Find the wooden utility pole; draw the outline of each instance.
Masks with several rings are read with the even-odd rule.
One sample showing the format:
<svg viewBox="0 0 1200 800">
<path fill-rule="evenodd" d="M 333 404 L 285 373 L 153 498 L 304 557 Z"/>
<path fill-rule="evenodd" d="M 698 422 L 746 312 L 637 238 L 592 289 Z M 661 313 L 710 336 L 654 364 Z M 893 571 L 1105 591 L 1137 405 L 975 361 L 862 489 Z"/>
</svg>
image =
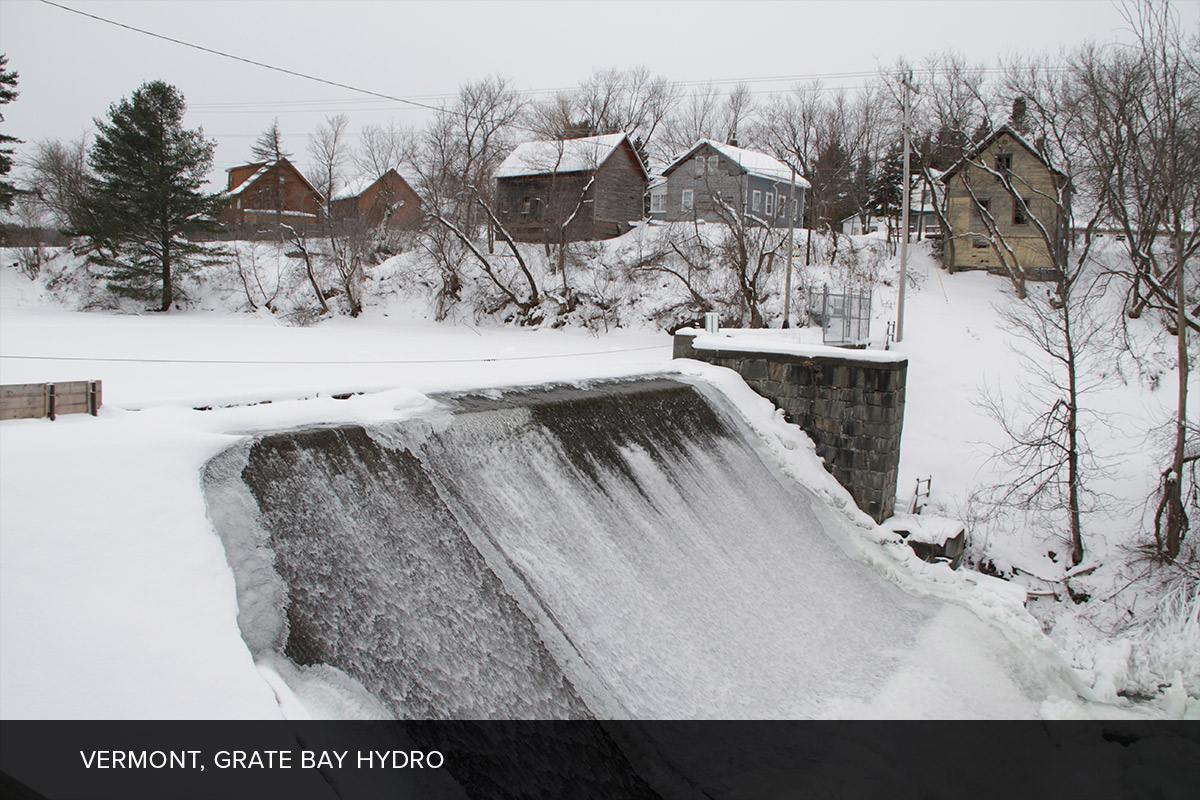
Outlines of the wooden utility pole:
<svg viewBox="0 0 1200 800">
<path fill-rule="evenodd" d="M 785 294 L 783 319 L 782 328 L 790 328 L 790 306 L 794 250 L 794 233 L 796 212 L 795 187 L 796 171 L 793 165 L 791 172 L 790 201 L 787 262 L 785 282 Z"/>
<path fill-rule="evenodd" d="M 895 341 L 900 343 L 903 337 L 905 295 L 907 279 L 907 249 L 909 234 L 909 209 L 911 198 L 910 146 L 911 106 L 910 96 L 912 75 L 911 70 L 901 75 L 901 82 L 904 88 L 903 97 L 903 138 L 904 142 L 902 204 L 902 218 L 900 248 L 900 272 Z"/>
</svg>

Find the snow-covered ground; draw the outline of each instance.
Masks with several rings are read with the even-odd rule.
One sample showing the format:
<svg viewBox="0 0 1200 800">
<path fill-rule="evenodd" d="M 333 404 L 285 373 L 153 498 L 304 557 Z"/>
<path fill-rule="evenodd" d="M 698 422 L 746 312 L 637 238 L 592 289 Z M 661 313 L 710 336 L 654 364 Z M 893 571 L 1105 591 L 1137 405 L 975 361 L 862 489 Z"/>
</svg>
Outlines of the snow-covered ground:
<svg viewBox="0 0 1200 800">
<path fill-rule="evenodd" d="M 258 670 L 239 634 L 233 577 L 205 509 L 200 474 L 207 460 L 249 433 L 306 424 L 399 419 L 427 410 L 429 392 L 684 371 L 720 384 L 788 470 L 812 485 L 822 481 L 804 437 L 726 372 L 689 363 L 671 364 L 669 337 L 646 324 L 595 334 L 576 329 L 512 329 L 492 323 L 433 323 L 411 304 L 376 302 L 360 319 L 336 318 L 311 327 L 289 327 L 270 315 L 213 310 L 137 315 L 66 310 L 61 298 L 6 266 L 0 270 L 0 384 L 101 378 L 105 404 L 100 415 L 0 423 L 0 718 L 203 718 L 280 717 L 281 690 L 270 671 Z M 1123 550 L 1136 534 L 1137 510 L 1095 517 L 1088 530 L 1089 560 L 1101 565 L 1088 579 L 1095 597 L 1114 595 L 1107 605 L 1060 603 L 1038 615 L 1059 649 L 1050 644 L 1009 585 L 980 575 L 921 565 L 881 543 L 887 534 L 851 520 L 862 534 L 857 557 L 912 591 L 956 601 L 956 612 L 997 628 L 1058 682 L 1077 691 L 1051 691 L 1039 707 L 1013 711 L 1052 717 L 1200 715 L 1200 624 L 1190 617 L 1199 605 L 1186 596 L 1171 625 L 1126 630 L 1116 623 L 1132 602 L 1121 602 Z M 998 432 L 972 400 L 985 382 L 1014 386 L 1021 367 L 991 306 L 1012 301 L 1003 279 L 981 274 L 949 275 L 934 269 L 924 249 L 916 247 L 903 342 L 893 348 L 910 358 L 898 502 L 906 506 L 917 478 L 933 477 L 932 509 L 967 518 L 969 492 L 995 478 L 987 457 Z M 1146 424 L 1167 418 L 1173 393 L 1170 369 L 1162 366 L 1157 383 L 1130 374 L 1093 396 L 1094 408 L 1114 423 L 1093 431 L 1104 450 L 1120 457 L 1106 486 L 1132 507 L 1149 494 L 1154 452 L 1145 444 Z M 887 686 L 864 688 L 861 703 L 840 708 L 845 716 L 911 716 L 925 692 L 923 666 L 958 658 L 968 650 L 953 638 L 964 625 L 935 625 Z M 979 525 L 973 547 L 997 564 L 1057 580 L 1065 573 L 1063 551 L 1050 531 Z M 1022 678 L 1009 671 L 1010 682 L 987 679 L 1001 662 L 961 664 L 979 675 L 980 709 L 1003 707 L 1004 697 L 985 695 Z M 886 288 L 876 308 L 876 332 L 895 309 Z M 1151 665 L 1137 642 L 1154 635 L 1159 661 Z M 1131 687 L 1154 698 L 1135 705 L 1116 693 Z M 1135 608 L 1143 620 L 1165 615 L 1153 609 Z M 832 486 L 829 514 L 835 510 L 838 487 Z"/>
</svg>

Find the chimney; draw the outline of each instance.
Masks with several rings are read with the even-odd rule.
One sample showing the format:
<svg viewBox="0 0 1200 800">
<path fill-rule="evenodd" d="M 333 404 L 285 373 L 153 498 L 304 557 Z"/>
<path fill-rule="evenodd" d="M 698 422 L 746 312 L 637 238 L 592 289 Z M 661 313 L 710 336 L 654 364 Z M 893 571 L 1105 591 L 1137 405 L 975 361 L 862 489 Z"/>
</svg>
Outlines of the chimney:
<svg viewBox="0 0 1200 800">
<path fill-rule="evenodd" d="M 1025 96 L 1017 96 L 1012 102 L 1011 124 L 1013 128 L 1020 132 L 1025 133 L 1028 127 L 1027 120 L 1027 102 Z"/>
</svg>

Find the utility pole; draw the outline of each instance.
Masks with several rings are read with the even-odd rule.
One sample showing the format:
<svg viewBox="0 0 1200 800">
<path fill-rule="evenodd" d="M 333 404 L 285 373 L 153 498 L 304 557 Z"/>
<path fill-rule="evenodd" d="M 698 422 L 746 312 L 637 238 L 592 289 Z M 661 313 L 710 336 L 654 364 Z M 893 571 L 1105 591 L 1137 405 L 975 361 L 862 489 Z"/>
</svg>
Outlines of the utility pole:
<svg viewBox="0 0 1200 800">
<path fill-rule="evenodd" d="M 904 88 L 903 97 L 903 137 L 904 141 L 901 236 L 900 245 L 900 272 L 895 341 L 900 342 L 903 338 L 904 308 L 907 277 L 907 249 L 909 234 L 909 209 L 911 198 L 910 156 L 911 103 L 910 97 L 912 73 L 910 69 L 901 76 L 901 82 Z"/>
<path fill-rule="evenodd" d="M 782 327 L 786 329 L 790 327 L 790 306 L 794 250 L 794 233 L 796 212 L 795 187 L 796 171 L 794 165 L 791 169 L 791 175 L 789 221 L 787 265 L 786 269 L 784 310 Z"/>
</svg>

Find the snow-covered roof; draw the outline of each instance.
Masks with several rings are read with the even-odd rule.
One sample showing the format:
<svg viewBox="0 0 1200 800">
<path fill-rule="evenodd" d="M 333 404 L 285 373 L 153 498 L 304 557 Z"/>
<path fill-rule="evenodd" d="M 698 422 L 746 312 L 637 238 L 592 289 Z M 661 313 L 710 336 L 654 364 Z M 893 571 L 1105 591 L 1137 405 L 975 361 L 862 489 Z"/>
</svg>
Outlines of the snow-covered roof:
<svg viewBox="0 0 1200 800">
<path fill-rule="evenodd" d="M 552 173 L 564 173 L 593 170 L 603 164 L 628 136 L 624 132 L 565 140 L 533 141 L 519 145 L 500 165 L 494 174 L 496 178 L 516 177 Z"/>
<path fill-rule="evenodd" d="M 907 540 L 930 544 L 943 545 L 964 533 L 965 525 L 961 520 L 933 515 L 897 514 L 880 524 L 884 529 L 899 533 Z"/>
<path fill-rule="evenodd" d="M 258 170 L 251 174 L 237 186 L 224 192 L 221 196 L 225 198 L 237 197 L 269 170 L 272 164 L 268 163 L 263 163 Z"/>
<path fill-rule="evenodd" d="M 353 198 L 359 196 L 374 184 L 380 178 L 372 178 L 368 176 L 363 176 L 350 180 L 344 187 L 333 193 L 331 200 L 340 200 Z"/>
<path fill-rule="evenodd" d="M 667 174 L 705 145 L 710 146 L 724 156 L 737 164 L 749 174 L 773 180 L 791 181 L 792 169 L 785 163 L 767 154 L 741 148 L 710 139 L 701 139 L 690 149 L 664 169 L 663 174 Z M 811 188 L 811 184 L 797 173 L 795 182 L 798 187 Z"/>
<path fill-rule="evenodd" d="M 226 199 L 236 197 L 244 192 L 264 175 L 273 167 L 280 166 L 286 164 L 301 182 L 319 197 L 321 194 L 287 158 L 281 158 L 275 162 L 266 162 L 259 164 L 254 163 L 238 166 L 242 167 L 251 166 L 258 166 L 257 170 L 235 187 L 222 193 L 220 197 Z M 229 172 L 240 167 L 233 167 L 225 171 Z"/>
</svg>

